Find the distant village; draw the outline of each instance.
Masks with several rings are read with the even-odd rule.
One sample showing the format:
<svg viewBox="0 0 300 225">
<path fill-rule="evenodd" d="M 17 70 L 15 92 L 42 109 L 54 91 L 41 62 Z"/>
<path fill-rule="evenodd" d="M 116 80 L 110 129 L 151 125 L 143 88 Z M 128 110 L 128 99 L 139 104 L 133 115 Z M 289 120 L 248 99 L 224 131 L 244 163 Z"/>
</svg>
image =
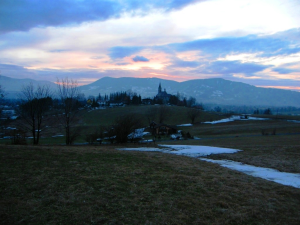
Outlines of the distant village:
<svg viewBox="0 0 300 225">
<path fill-rule="evenodd" d="M 87 101 L 88 105 L 93 108 L 104 107 L 115 107 L 127 105 L 137 105 L 142 104 L 147 105 L 160 104 L 165 104 L 181 106 L 196 107 L 203 107 L 200 105 L 196 105 L 196 99 L 192 97 L 186 99 L 185 97 L 181 98 L 178 93 L 178 95 L 172 95 L 167 93 L 166 89 L 162 90 L 161 82 L 158 87 L 158 91 L 156 95 L 152 98 L 142 98 L 142 96 L 135 93 L 119 92 L 112 93 L 108 95 L 101 96 L 100 94 L 96 97 L 89 97 Z"/>
</svg>

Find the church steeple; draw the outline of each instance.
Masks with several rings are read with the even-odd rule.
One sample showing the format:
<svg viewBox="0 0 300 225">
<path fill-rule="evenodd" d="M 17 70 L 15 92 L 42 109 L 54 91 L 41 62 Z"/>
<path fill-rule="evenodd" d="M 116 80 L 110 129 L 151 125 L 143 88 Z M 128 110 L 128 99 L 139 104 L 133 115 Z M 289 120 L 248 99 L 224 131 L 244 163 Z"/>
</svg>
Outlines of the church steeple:
<svg viewBox="0 0 300 225">
<path fill-rule="evenodd" d="M 160 82 L 158 89 L 158 93 L 161 93 L 162 91 L 161 84 Z"/>
</svg>

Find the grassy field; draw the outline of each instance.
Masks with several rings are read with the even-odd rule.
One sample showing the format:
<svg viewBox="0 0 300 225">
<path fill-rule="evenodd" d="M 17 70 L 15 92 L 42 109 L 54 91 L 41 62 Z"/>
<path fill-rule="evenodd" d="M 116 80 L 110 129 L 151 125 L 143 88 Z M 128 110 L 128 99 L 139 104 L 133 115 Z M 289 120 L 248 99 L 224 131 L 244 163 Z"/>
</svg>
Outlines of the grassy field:
<svg viewBox="0 0 300 225">
<path fill-rule="evenodd" d="M 191 134 L 195 136 L 204 137 L 230 136 L 256 135 L 262 135 L 262 130 L 264 130 L 266 134 L 271 135 L 275 131 L 275 135 L 281 134 L 300 133 L 300 127 L 299 123 L 289 122 L 285 121 L 269 120 L 262 121 L 256 120 L 248 120 L 244 121 L 240 120 L 241 121 L 236 121 L 224 123 L 212 124 L 196 124 L 192 127 L 181 127 L 185 130 L 189 130 Z"/>
<path fill-rule="evenodd" d="M 83 146 L 61 146 L 65 137 L 50 137 L 64 132 L 51 128 L 41 141 L 42 146 L 25 146 L 0 145 L 0 220 L 2 224 L 267 224 L 300 224 L 300 189 L 295 188 L 253 177 L 193 158 L 152 152 L 134 152 L 116 151 L 121 145 Z M 250 120 L 216 124 L 204 124 L 199 122 L 223 119 L 226 115 L 203 112 L 202 116 L 198 118 L 193 126 L 178 128 L 201 139 L 172 141 L 165 135 L 157 144 L 175 144 L 217 146 L 244 150 L 234 154 L 223 154 L 208 156 L 214 159 L 228 159 L 257 166 L 272 168 L 285 172 L 300 173 L 300 146 L 299 142 L 300 124 L 284 121 L 288 119 L 298 119 L 298 117 L 273 118 L 265 121 L 256 121 Z M 147 127 L 146 111 L 159 106 L 129 106 L 129 107 L 90 111 L 85 113 L 80 124 L 84 132 L 103 126 L 111 125 L 119 115 L 132 112 L 140 114 Z M 172 112 L 165 123 L 173 125 L 190 123 L 186 115 L 186 108 L 169 106 Z M 85 142 L 82 136 L 77 142 Z M 275 129 L 277 135 L 270 135 Z M 269 134 L 262 136 L 262 130 Z M 11 142 L 3 139 L 2 143 Z M 152 143 L 146 146 L 157 146 Z M 131 146 L 141 146 L 139 143 Z"/>
<path fill-rule="evenodd" d="M 198 140 L 176 141 L 163 142 L 162 144 L 175 144 L 212 146 L 230 148 L 243 150 L 234 154 L 221 154 L 208 156 L 209 158 L 216 159 L 226 159 L 262 167 L 272 168 L 283 172 L 300 173 L 300 134 L 295 134 L 293 135 L 276 135 L 262 136 L 228 137 L 227 136 L 214 138 L 206 138 Z"/>
<path fill-rule="evenodd" d="M 141 117 L 143 121 L 145 126 L 149 125 L 146 115 L 149 110 L 156 110 L 161 106 L 155 105 L 145 105 L 141 106 L 130 106 L 115 108 L 108 108 L 104 110 L 103 109 L 90 111 L 84 115 L 83 121 L 86 125 L 97 126 L 103 125 L 106 126 L 114 124 L 116 118 L 121 115 L 125 113 L 133 113 L 137 114 Z M 171 106 L 167 107 L 171 110 L 169 115 L 164 123 L 171 125 L 176 125 L 183 124 L 192 122 L 187 117 L 187 107 Z M 206 121 L 211 121 L 220 119 L 226 117 L 215 113 L 207 112 L 203 112 L 201 117 L 197 118 L 195 122 Z M 157 121 L 157 117 L 155 120 Z"/>
<path fill-rule="evenodd" d="M 253 120 L 241 121 L 236 121 L 227 123 L 211 124 L 203 124 L 202 122 L 219 120 L 231 116 L 216 113 L 203 111 L 200 117 L 196 118 L 194 126 L 190 127 L 178 127 L 178 129 L 188 132 L 193 136 L 202 138 L 232 136 L 255 135 L 261 135 L 263 129 L 265 133 L 272 134 L 275 130 L 276 134 L 296 133 L 300 133 L 300 128 L 299 123 L 288 122 L 285 120 L 290 120 L 299 119 L 299 117 L 293 116 L 271 115 L 267 116 L 260 115 L 260 117 L 265 117 L 270 118 L 273 120 L 257 121 Z M 113 125 L 118 117 L 127 113 L 134 113 L 140 116 L 142 121 L 141 126 L 145 127 L 149 126 L 146 113 L 152 110 L 156 110 L 160 107 L 156 105 L 155 106 L 131 106 L 93 110 L 86 110 L 81 112 L 81 119 L 79 124 L 77 125 L 80 129 L 81 135 L 76 141 L 76 143 L 82 143 L 86 142 L 85 135 L 101 129 L 101 127 L 107 127 Z M 187 115 L 187 107 L 169 106 L 170 114 L 164 122 L 165 123 L 171 125 L 177 125 L 191 123 L 191 122 Z M 53 138 L 52 136 L 64 134 L 64 130 L 56 124 L 49 124 L 49 128 L 43 129 L 42 137 L 40 141 L 41 144 L 64 144 L 64 137 L 57 137 Z M 6 126 L 16 127 L 19 121 L 17 120 Z M 0 140 L 0 144 L 10 143 L 10 140 Z M 162 140 L 168 140 L 170 137 L 162 137 Z M 30 144 L 30 138 L 26 141 Z M 157 122 L 158 118 L 156 117 L 155 121 Z M 149 137 L 146 139 L 150 139 L 153 137 Z M 29 137 L 32 134 L 28 133 Z"/>
<path fill-rule="evenodd" d="M 300 218 L 300 189 L 293 188 L 256 178 L 209 163 L 192 158 L 153 152 L 128 152 L 115 150 L 115 146 L 36 146 L 23 146 L 1 145 L 0 149 L 0 197 L 0 220 L 2 224 L 299 224 Z M 229 141 L 232 145 L 243 149 L 247 144 L 242 141 L 233 143 Z M 257 159 L 263 159 L 265 156 L 262 150 L 257 152 Z M 222 141 L 214 141 L 213 145 L 228 146 Z M 261 141 L 261 146 L 272 148 L 268 142 Z M 295 155 L 300 150 L 292 149 Z M 210 144 L 209 139 L 202 144 Z M 288 142 L 285 146 L 292 147 Z"/>
</svg>

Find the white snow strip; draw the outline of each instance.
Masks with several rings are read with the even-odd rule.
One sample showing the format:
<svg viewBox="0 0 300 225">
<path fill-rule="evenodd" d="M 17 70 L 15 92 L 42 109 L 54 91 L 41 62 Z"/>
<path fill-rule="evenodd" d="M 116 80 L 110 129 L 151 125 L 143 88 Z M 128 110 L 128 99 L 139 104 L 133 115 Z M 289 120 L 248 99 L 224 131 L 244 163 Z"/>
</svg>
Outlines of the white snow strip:
<svg viewBox="0 0 300 225">
<path fill-rule="evenodd" d="M 211 154 L 231 153 L 235 153 L 241 150 L 234 149 L 204 146 L 180 145 L 158 145 L 162 148 L 149 148 L 145 147 L 137 148 L 119 148 L 118 150 L 148 151 L 157 152 L 161 152 L 173 154 L 199 158 L 201 160 L 209 162 L 216 163 L 222 166 L 230 169 L 239 171 L 252 176 L 258 177 L 278 183 L 289 186 L 300 188 L 300 174 L 292 173 L 281 172 L 273 169 L 253 166 L 245 164 L 238 162 L 226 160 L 217 160 L 202 158 Z"/>
<path fill-rule="evenodd" d="M 179 126 L 194 126 L 191 124 L 182 124 L 180 125 L 176 125 Z"/>
<path fill-rule="evenodd" d="M 52 136 L 53 138 L 58 137 L 63 137 L 65 135 L 56 135 Z"/>
<path fill-rule="evenodd" d="M 287 120 L 288 122 L 299 123 L 300 123 L 300 121 L 298 120 Z"/>
<path fill-rule="evenodd" d="M 219 120 L 215 121 L 207 122 L 203 122 L 207 124 L 212 124 L 223 123 L 230 122 L 238 120 L 268 120 L 268 118 L 265 118 L 251 117 L 246 118 L 248 119 L 242 118 L 239 116 L 232 116 L 232 117 Z"/>
<path fill-rule="evenodd" d="M 216 163 L 222 166 L 230 169 L 239 171 L 252 176 L 257 177 L 258 177 L 278 183 L 289 186 L 294 186 L 292 187 L 300 188 L 300 174 L 281 172 L 277 170 L 268 168 L 258 167 L 233 161 L 227 160 L 216 160 L 204 158 L 198 158 L 201 160 L 209 162 Z"/>
<path fill-rule="evenodd" d="M 137 148 L 119 148 L 116 150 L 124 150 L 145 151 L 154 151 L 168 153 L 179 155 L 183 155 L 193 157 L 200 157 L 207 156 L 211 154 L 232 153 L 234 153 L 241 150 L 239 150 L 226 148 L 222 148 L 205 146 L 201 146 L 183 145 L 158 145 L 163 148 L 149 148 L 145 147 Z"/>
<path fill-rule="evenodd" d="M 200 157 L 207 156 L 213 154 L 231 153 L 235 153 L 239 151 L 241 151 L 240 150 L 225 148 L 214 147 L 206 146 L 202 146 L 184 145 L 158 145 L 170 151 L 169 153 L 180 155 L 183 155 L 193 157 Z"/>
<path fill-rule="evenodd" d="M 142 151 L 157 152 L 162 152 L 162 149 L 157 148 L 153 148 L 149 147 L 150 148 L 146 147 L 142 147 L 138 148 L 120 148 L 116 149 L 119 150 L 134 151 Z"/>
</svg>

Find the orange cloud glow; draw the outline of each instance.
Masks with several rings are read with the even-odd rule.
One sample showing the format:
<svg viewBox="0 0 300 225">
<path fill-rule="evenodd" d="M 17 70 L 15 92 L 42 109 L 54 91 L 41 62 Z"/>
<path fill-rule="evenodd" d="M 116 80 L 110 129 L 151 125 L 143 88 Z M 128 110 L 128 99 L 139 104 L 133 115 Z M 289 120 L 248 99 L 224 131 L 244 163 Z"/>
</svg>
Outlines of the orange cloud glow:
<svg viewBox="0 0 300 225">
<path fill-rule="evenodd" d="M 269 88 L 274 88 L 278 89 L 291 90 L 300 92 L 300 87 L 288 86 L 258 86 L 256 87 Z"/>
</svg>

